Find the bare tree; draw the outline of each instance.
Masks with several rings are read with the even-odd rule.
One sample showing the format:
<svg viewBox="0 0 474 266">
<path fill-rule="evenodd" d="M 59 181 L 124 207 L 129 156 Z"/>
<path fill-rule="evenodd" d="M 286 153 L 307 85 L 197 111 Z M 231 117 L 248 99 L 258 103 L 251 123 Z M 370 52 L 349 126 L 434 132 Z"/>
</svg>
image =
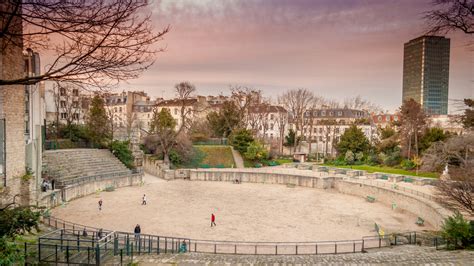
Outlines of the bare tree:
<svg viewBox="0 0 474 266">
<path fill-rule="evenodd" d="M 434 144 L 424 153 L 423 160 L 422 170 L 427 171 L 435 171 L 440 172 L 444 167 L 448 167 L 449 173 L 449 180 L 439 180 L 437 187 L 437 192 L 438 201 L 449 208 L 467 212 L 471 215 L 474 215 L 474 158 L 472 155 L 474 152 L 474 134 L 465 134 L 458 136 L 454 136 L 443 142 L 439 142 Z"/>
<path fill-rule="evenodd" d="M 192 95 L 196 90 L 195 86 L 189 82 L 185 81 L 187 82 L 182 82 L 175 85 L 176 93 L 178 98 L 177 99 L 180 105 L 180 118 L 182 122 L 177 131 L 178 136 L 183 130 L 188 130 L 191 124 L 190 116 L 202 110 L 198 110 L 198 103 L 195 104 L 194 108 L 190 108 L 189 104 Z"/>
<path fill-rule="evenodd" d="M 249 109 L 253 106 L 257 106 L 262 100 L 262 95 L 261 91 L 252 88 L 239 86 L 231 86 L 230 91 L 231 89 L 231 99 L 235 106 L 239 115 L 239 121 L 240 119 L 239 127 L 244 128 L 248 123 L 249 113 Z"/>
<path fill-rule="evenodd" d="M 434 0 L 433 4 L 437 8 L 426 13 L 425 18 L 428 24 L 428 34 L 445 34 L 451 31 L 461 31 L 467 34 L 474 34 L 474 2 L 471 0 Z"/>
<path fill-rule="evenodd" d="M 314 97 L 313 93 L 306 89 L 302 88 L 298 89 L 292 90 L 286 92 L 279 97 L 279 103 L 280 101 L 289 113 L 290 117 L 290 121 L 295 124 L 296 128 L 295 132 L 295 139 L 299 138 L 298 137 L 298 131 L 300 132 L 300 136 L 303 137 L 303 128 L 305 125 L 305 112 L 310 108 Z M 294 146 L 294 151 L 296 151 L 297 145 L 296 140 Z"/>
<path fill-rule="evenodd" d="M 156 54 L 164 50 L 152 47 L 169 31 L 169 27 L 164 28 L 161 32 L 154 32 L 149 14 L 142 12 L 148 1 L 140 0 L 90 0 L 74 1 L 52 0 L 5 0 L 0 6 L 0 33 L 2 53 L 12 46 L 23 47 L 23 41 L 26 46 L 55 56 L 53 62 L 45 67 L 43 74 L 11 79 L 0 79 L 0 85 L 32 84 L 45 80 L 66 81 L 93 86 L 111 86 L 121 81 L 136 78 L 145 70 L 154 63 Z"/>
<path fill-rule="evenodd" d="M 405 147 L 407 158 L 411 158 L 412 145 L 412 141 L 414 138 L 415 150 L 415 155 L 418 156 L 419 149 L 418 148 L 418 136 L 422 130 L 426 125 L 427 121 L 427 117 L 421 105 L 411 98 L 410 100 L 404 101 L 401 107 L 400 106 L 401 122 L 400 120 L 401 125 L 400 129 L 402 134 L 400 134 L 404 140 L 403 146 Z"/>
<path fill-rule="evenodd" d="M 359 94 L 358 96 L 351 98 L 346 98 L 344 101 L 344 107 L 346 108 L 360 110 L 364 110 L 370 113 L 379 113 L 383 111 L 383 109 L 379 106 L 365 99 L 363 99 Z"/>
</svg>

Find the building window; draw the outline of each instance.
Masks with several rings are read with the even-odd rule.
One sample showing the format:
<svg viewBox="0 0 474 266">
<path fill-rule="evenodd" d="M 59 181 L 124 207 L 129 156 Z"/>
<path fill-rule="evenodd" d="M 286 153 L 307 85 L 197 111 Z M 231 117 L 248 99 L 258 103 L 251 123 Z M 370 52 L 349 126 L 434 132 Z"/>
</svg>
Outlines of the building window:
<svg viewBox="0 0 474 266">
<path fill-rule="evenodd" d="M 79 96 L 79 93 L 78 89 L 73 89 L 73 95 L 75 96 Z"/>
<path fill-rule="evenodd" d="M 274 120 L 274 114 L 270 114 L 270 120 Z"/>
<path fill-rule="evenodd" d="M 67 113 L 61 113 L 61 119 L 67 119 Z"/>
<path fill-rule="evenodd" d="M 338 127 L 336 128 L 335 129 L 335 133 L 339 133 L 339 131 L 340 131 Z"/>
<path fill-rule="evenodd" d="M 395 116 L 393 117 L 394 121 L 398 121 L 398 116 Z"/>
<path fill-rule="evenodd" d="M 60 106 L 61 108 L 65 108 L 66 106 L 66 101 L 60 101 Z"/>
<path fill-rule="evenodd" d="M 25 123 L 25 134 L 29 134 L 30 130 L 30 99 L 29 90 L 25 85 L 25 91 L 24 89 L 25 97 L 25 110 L 24 108 L 25 115 L 25 119 L 24 117 Z"/>
<path fill-rule="evenodd" d="M 73 108 L 78 108 L 79 106 L 79 105 L 78 101 L 74 101 L 73 104 Z"/>
<path fill-rule="evenodd" d="M 326 116 L 326 111 L 322 110 L 324 111 L 321 111 L 321 116 Z"/>
<path fill-rule="evenodd" d="M 272 122 L 270 125 L 270 130 L 274 130 L 274 124 Z"/>
<path fill-rule="evenodd" d="M 174 110 L 174 114 L 177 115 L 178 113 L 178 109 L 176 107 Z"/>
<path fill-rule="evenodd" d="M 338 111 L 337 114 L 338 116 L 342 116 L 342 111 Z"/>
<path fill-rule="evenodd" d="M 80 114 L 76 113 L 74 114 L 73 115 L 73 119 L 75 120 L 79 120 L 79 115 Z"/>
<path fill-rule="evenodd" d="M 119 112 L 122 112 L 122 107 L 119 107 Z"/>
<path fill-rule="evenodd" d="M 66 94 L 66 89 L 64 88 L 60 88 L 60 96 L 65 96 Z"/>
</svg>

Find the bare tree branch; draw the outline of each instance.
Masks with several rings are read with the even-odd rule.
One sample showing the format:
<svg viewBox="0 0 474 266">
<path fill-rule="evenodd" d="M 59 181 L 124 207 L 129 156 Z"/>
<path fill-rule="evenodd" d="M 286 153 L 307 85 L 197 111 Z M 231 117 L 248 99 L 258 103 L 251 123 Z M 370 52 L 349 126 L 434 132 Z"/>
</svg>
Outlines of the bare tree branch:
<svg viewBox="0 0 474 266">
<path fill-rule="evenodd" d="M 7 45 L 21 45 L 13 41 L 19 38 L 24 40 L 25 46 L 48 53 L 54 53 L 54 61 L 46 67 L 43 74 L 7 80 L 0 80 L 0 85 L 31 84 L 44 80 L 65 81 L 84 84 L 88 86 L 101 87 L 113 86 L 121 81 L 136 78 L 154 63 L 157 53 L 164 51 L 164 48 L 155 48 L 154 44 L 161 40 L 169 30 L 169 26 L 156 33 L 152 28 L 150 16 L 142 12 L 148 1 L 140 0 L 88 0 L 78 1 L 46 0 L 22 0 L 21 9 L 17 8 L 1 9 L 0 14 L 2 18 L 0 30 L 0 36 L 3 50 Z M 23 25 L 23 32 L 15 31 L 11 21 L 20 21 Z M 17 6 L 21 0 L 7 0 L 7 5 Z"/>
</svg>

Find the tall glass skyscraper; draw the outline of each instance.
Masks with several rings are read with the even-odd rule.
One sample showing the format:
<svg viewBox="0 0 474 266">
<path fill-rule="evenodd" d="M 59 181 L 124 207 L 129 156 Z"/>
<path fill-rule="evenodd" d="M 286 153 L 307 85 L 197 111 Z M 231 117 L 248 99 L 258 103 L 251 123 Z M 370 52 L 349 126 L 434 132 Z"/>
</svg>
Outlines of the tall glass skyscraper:
<svg viewBox="0 0 474 266">
<path fill-rule="evenodd" d="M 447 114 L 448 110 L 448 95 L 449 73 L 450 39 L 440 36 L 421 36 L 404 44 L 403 81 L 403 101 L 413 98 L 417 102 L 421 103 L 428 114 Z"/>
</svg>

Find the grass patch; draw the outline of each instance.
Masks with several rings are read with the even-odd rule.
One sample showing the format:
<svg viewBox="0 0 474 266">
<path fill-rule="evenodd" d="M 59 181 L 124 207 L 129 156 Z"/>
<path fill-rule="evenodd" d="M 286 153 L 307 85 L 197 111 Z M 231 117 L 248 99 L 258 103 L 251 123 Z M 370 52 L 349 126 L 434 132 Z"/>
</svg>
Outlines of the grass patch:
<svg viewBox="0 0 474 266">
<path fill-rule="evenodd" d="M 419 171 L 418 176 L 415 171 L 411 171 L 407 170 L 384 166 L 380 166 L 360 165 L 340 165 L 336 166 L 334 165 L 324 164 L 324 166 L 334 167 L 339 168 L 347 168 L 357 170 L 363 170 L 369 172 L 369 173 L 378 172 L 393 174 L 406 175 L 416 176 L 421 177 L 436 178 L 440 177 L 438 173 L 426 172 L 420 172 Z"/>
<path fill-rule="evenodd" d="M 198 165 L 207 165 L 211 167 L 228 168 L 235 167 L 235 164 L 232 153 L 231 146 L 221 145 L 195 145 L 194 148 L 199 151 L 203 155 Z"/>
<path fill-rule="evenodd" d="M 277 159 L 273 160 L 280 164 L 291 163 L 293 163 L 293 160 L 291 159 L 286 159 L 280 158 L 282 159 Z"/>
</svg>

